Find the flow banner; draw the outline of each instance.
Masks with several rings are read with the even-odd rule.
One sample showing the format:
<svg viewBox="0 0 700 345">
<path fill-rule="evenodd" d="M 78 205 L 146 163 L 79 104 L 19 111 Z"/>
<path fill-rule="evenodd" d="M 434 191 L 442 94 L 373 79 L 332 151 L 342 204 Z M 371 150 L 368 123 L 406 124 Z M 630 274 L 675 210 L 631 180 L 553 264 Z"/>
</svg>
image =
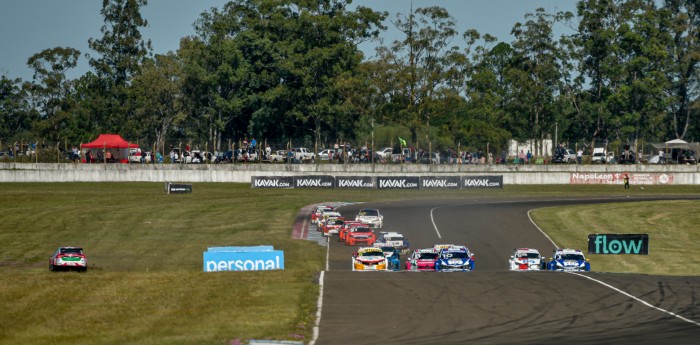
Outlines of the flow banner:
<svg viewBox="0 0 700 345">
<path fill-rule="evenodd" d="M 377 178 L 378 189 L 419 189 L 419 184 L 420 178 L 412 176 L 404 177 L 393 177 L 381 176 Z"/>
<path fill-rule="evenodd" d="M 648 255 L 649 238 L 647 234 L 588 234 L 588 254 L 625 254 Z"/>
<path fill-rule="evenodd" d="M 282 176 L 278 177 L 270 176 L 251 176 L 251 186 L 254 188 L 294 188 L 294 177 L 290 176 Z"/>
<path fill-rule="evenodd" d="M 335 178 L 335 188 L 368 188 L 373 189 L 377 187 L 375 180 L 370 176 L 339 176 Z"/>
<path fill-rule="evenodd" d="M 462 182 L 461 186 L 463 189 L 478 188 L 503 188 L 503 176 L 502 175 L 498 176 L 462 176 Z"/>
<path fill-rule="evenodd" d="M 176 184 L 168 182 L 166 182 L 166 190 L 167 194 L 169 194 L 174 193 L 172 194 L 181 193 L 191 193 L 192 191 L 192 185 L 190 184 Z"/>
<path fill-rule="evenodd" d="M 420 188 L 423 189 L 439 188 L 442 189 L 460 189 L 460 176 L 421 176 L 420 179 Z"/>
<path fill-rule="evenodd" d="M 294 178 L 294 188 L 318 187 L 333 188 L 335 184 L 335 179 L 333 176 L 323 175 L 316 175 L 312 176 L 298 176 Z"/>
</svg>

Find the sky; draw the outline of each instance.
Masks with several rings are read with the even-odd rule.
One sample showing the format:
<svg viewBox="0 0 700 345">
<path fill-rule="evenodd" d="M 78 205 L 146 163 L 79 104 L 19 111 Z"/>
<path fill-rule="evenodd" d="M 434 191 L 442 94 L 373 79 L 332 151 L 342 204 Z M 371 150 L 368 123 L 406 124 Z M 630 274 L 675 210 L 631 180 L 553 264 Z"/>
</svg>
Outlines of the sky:
<svg viewBox="0 0 700 345">
<path fill-rule="evenodd" d="M 94 53 L 88 46 L 88 38 L 102 38 L 100 29 L 105 22 L 100 14 L 102 0 L 0 0 L 0 74 L 12 79 L 32 80 L 33 72 L 26 64 L 29 57 L 46 49 L 57 47 L 70 47 L 80 50 L 82 54 L 77 67 L 67 73 L 70 78 L 75 78 L 90 70 L 85 53 Z M 387 11 L 390 19 L 398 13 L 409 13 L 413 1 L 413 8 L 436 6 L 444 7 L 455 18 L 458 31 L 462 33 L 469 29 L 475 29 L 481 33 L 489 33 L 502 41 L 511 42 L 510 30 L 516 22 L 522 22 L 526 13 L 534 13 L 537 8 L 543 8 L 549 13 L 564 11 L 575 12 L 576 0 L 354 0 L 351 7 L 366 6 L 378 11 Z M 142 36 L 151 40 L 154 53 L 161 54 L 178 49 L 180 38 L 194 34 L 193 24 L 202 12 L 207 11 L 213 7 L 222 8 L 227 0 L 148 0 L 148 5 L 142 9 L 142 15 L 150 25 L 142 30 Z M 391 29 L 383 35 L 384 44 L 389 44 L 396 36 L 392 35 L 390 22 L 384 24 Z M 368 57 L 373 55 L 373 46 L 366 44 L 360 47 Z"/>
</svg>

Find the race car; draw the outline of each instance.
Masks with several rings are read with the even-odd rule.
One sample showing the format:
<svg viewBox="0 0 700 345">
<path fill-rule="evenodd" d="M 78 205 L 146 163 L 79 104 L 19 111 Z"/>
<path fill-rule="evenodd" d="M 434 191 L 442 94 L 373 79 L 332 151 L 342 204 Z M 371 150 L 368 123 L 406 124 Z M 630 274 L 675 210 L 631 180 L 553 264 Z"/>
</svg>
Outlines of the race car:
<svg viewBox="0 0 700 345">
<path fill-rule="evenodd" d="M 314 211 L 311 215 L 311 222 L 314 224 L 318 224 L 319 220 L 322 218 L 322 214 L 326 211 L 334 211 L 334 207 L 329 205 L 318 205 Z"/>
<path fill-rule="evenodd" d="M 378 241 L 381 242 L 387 243 L 387 244 L 396 248 L 402 252 L 407 252 L 410 247 L 409 242 L 404 238 L 403 234 L 396 232 L 381 232 Z"/>
<path fill-rule="evenodd" d="M 541 270 L 546 269 L 546 265 L 545 261 L 541 256 L 537 249 L 527 248 L 518 248 L 514 249 L 514 253 L 510 256 L 509 261 L 509 270 L 514 271 L 522 271 Z"/>
<path fill-rule="evenodd" d="M 346 220 L 342 217 L 339 217 L 335 218 L 328 218 L 324 223 L 322 227 L 323 236 L 331 236 L 338 233 L 340 229 L 343 225 L 345 221 Z"/>
<path fill-rule="evenodd" d="M 354 245 L 359 242 L 363 242 L 370 246 L 372 246 L 376 240 L 376 236 L 371 228 L 367 226 L 358 226 L 351 231 L 346 234 L 345 239 L 345 245 Z"/>
<path fill-rule="evenodd" d="M 345 241 L 346 234 L 356 227 L 365 225 L 366 226 L 367 225 L 363 223 L 358 221 L 346 220 L 343 225 L 340 229 L 338 233 L 338 241 Z"/>
<path fill-rule="evenodd" d="M 439 251 L 434 248 L 427 248 L 425 249 L 418 249 L 414 250 L 410 257 L 406 260 L 405 267 L 406 270 L 417 271 L 431 271 L 435 270 L 435 263 L 437 260 L 439 255 Z"/>
<path fill-rule="evenodd" d="M 324 222 L 330 218 L 335 218 L 342 217 L 342 216 L 339 212 L 333 211 L 324 211 L 319 217 L 317 220 L 317 227 L 319 228 L 322 226 Z"/>
<path fill-rule="evenodd" d="M 368 208 L 364 208 L 359 211 L 355 218 L 356 221 L 360 221 L 374 228 L 381 228 L 383 225 L 383 217 L 380 213 L 378 209 Z"/>
<path fill-rule="evenodd" d="M 59 247 L 49 259 L 49 271 L 68 270 L 76 270 L 80 272 L 86 272 L 88 268 L 87 259 L 81 247 Z"/>
<path fill-rule="evenodd" d="M 566 249 L 558 249 L 554 250 L 553 256 L 547 264 L 547 269 L 554 271 L 590 271 L 590 263 L 588 259 L 586 259 L 582 251 L 574 249 L 564 248 Z"/>
<path fill-rule="evenodd" d="M 376 247 L 360 247 L 357 252 L 353 254 L 352 265 L 352 271 L 386 271 L 388 268 L 388 261 L 381 249 Z"/>
<path fill-rule="evenodd" d="M 441 249 L 438 259 L 435 263 L 435 271 L 473 271 L 475 267 L 474 264 L 474 256 L 472 252 L 471 254 L 466 246 L 452 246 L 448 248 Z"/>
<path fill-rule="evenodd" d="M 388 261 L 388 269 L 396 271 L 400 270 L 400 265 L 401 267 L 400 260 L 401 262 L 400 256 L 400 252 L 395 248 L 384 243 L 378 242 L 374 242 L 373 246 L 381 249 Z"/>
</svg>

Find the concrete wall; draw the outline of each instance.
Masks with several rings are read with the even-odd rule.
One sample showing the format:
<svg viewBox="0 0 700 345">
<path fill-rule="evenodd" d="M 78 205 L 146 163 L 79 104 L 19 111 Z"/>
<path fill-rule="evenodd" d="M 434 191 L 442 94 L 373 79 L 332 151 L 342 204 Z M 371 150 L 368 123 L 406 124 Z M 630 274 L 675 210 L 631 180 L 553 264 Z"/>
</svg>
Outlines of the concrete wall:
<svg viewBox="0 0 700 345">
<path fill-rule="evenodd" d="M 0 166 L 0 182 L 166 182 L 227 182 L 250 183 L 251 176 L 261 175 L 268 176 L 319 175 L 362 176 L 372 175 L 381 176 L 461 175 L 504 175 L 504 184 L 570 184 L 572 173 L 595 174 L 666 175 L 671 176 L 673 184 L 691 185 L 700 184 L 700 170 L 698 165 L 528 165 L 459 165 L 379 164 L 372 165 L 368 164 L 295 164 L 291 165 L 279 164 L 191 164 L 187 165 L 167 164 L 162 165 L 122 164 L 19 163 L 3 162 Z"/>
</svg>

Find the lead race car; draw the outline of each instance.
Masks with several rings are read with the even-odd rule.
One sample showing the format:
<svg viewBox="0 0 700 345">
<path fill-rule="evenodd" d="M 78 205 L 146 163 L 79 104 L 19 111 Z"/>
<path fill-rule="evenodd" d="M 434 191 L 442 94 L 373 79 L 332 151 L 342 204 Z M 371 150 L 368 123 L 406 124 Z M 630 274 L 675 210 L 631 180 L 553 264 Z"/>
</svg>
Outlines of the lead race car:
<svg viewBox="0 0 700 345">
<path fill-rule="evenodd" d="M 554 271 L 591 271 L 590 261 L 586 259 L 582 251 L 574 249 L 564 248 L 566 249 L 555 249 L 552 257 L 547 264 L 547 269 Z"/>
<path fill-rule="evenodd" d="M 357 252 L 353 254 L 352 263 L 352 271 L 386 271 L 388 268 L 388 261 L 381 248 L 375 247 L 360 247 Z"/>
<path fill-rule="evenodd" d="M 435 271 L 473 271 L 475 267 L 474 262 L 474 254 L 470 252 L 466 246 L 461 246 L 453 245 L 453 246 L 441 249 L 438 259 L 435 263 Z"/>
<path fill-rule="evenodd" d="M 509 270 L 514 271 L 530 271 L 537 270 L 537 271 L 546 269 L 546 261 L 542 257 L 537 249 L 529 248 L 518 248 L 514 249 L 514 253 L 510 256 L 509 261 Z"/>
<path fill-rule="evenodd" d="M 434 248 L 426 248 L 424 249 L 418 249 L 414 250 L 410 257 L 406 261 L 405 266 L 406 270 L 417 271 L 435 271 L 435 264 L 439 256 L 439 251 Z"/>
</svg>

